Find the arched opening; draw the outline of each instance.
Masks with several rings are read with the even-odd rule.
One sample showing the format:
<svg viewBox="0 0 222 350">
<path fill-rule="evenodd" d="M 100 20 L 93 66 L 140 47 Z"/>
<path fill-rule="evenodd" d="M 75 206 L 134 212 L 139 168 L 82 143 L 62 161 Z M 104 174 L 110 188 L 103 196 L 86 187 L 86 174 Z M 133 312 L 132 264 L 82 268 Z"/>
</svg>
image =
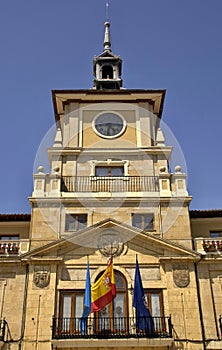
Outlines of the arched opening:
<svg viewBox="0 0 222 350">
<path fill-rule="evenodd" d="M 103 309 L 96 313 L 96 317 L 97 321 L 96 324 L 97 332 L 101 332 L 104 333 L 104 331 L 108 333 L 111 332 L 116 332 L 127 331 L 129 326 L 128 323 L 128 304 L 127 287 L 127 283 L 125 277 L 118 271 L 114 270 L 116 289 L 116 296 L 114 300 L 110 304 L 106 305 Z M 96 280 L 105 272 L 103 271 L 97 276 Z"/>
<path fill-rule="evenodd" d="M 113 79 L 113 67 L 110 65 L 104 65 L 102 68 L 102 79 Z"/>
</svg>

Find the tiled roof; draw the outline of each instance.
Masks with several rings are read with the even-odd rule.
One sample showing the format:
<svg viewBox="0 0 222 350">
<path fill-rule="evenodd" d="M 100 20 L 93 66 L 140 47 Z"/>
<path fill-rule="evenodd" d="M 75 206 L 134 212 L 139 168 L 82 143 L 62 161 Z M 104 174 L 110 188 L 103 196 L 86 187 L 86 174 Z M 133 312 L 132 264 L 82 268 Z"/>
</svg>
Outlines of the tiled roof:
<svg viewBox="0 0 222 350">
<path fill-rule="evenodd" d="M 31 214 L 0 214 L 0 222 L 13 221 L 30 221 L 31 219 Z"/>
<path fill-rule="evenodd" d="M 189 210 L 190 218 L 205 218 L 218 217 L 222 217 L 222 209 L 210 209 L 208 210 Z M 31 214 L 26 214 L 0 214 L 0 222 L 9 221 L 30 221 L 31 219 Z"/>
<path fill-rule="evenodd" d="M 210 209 L 208 210 L 190 210 L 190 218 L 207 218 L 218 217 L 222 217 L 222 209 Z"/>
</svg>

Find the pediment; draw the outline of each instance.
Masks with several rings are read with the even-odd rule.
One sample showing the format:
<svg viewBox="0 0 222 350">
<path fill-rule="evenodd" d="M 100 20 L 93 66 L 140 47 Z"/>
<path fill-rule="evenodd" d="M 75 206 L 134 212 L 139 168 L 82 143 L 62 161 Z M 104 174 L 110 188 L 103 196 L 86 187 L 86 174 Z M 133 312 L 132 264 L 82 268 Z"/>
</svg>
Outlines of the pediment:
<svg viewBox="0 0 222 350">
<path fill-rule="evenodd" d="M 184 258 L 190 260 L 199 260 L 200 254 L 192 250 L 162 238 L 158 237 L 151 233 L 145 233 L 131 226 L 124 224 L 112 219 L 108 219 L 100 222 L 92 226 L 56 241 L 50 243 L 44 246 L 35 249 L 25 254 L 21 255 L 21 259 L 38 259 L 38 257 L 53 259 L 54 256 L 58 259 L 79 258 L 88 255 L 101 255 L 101 248 L 113 242 L 114 245 L 117 240 L 122 243 L 124 248 L 120 254 L 127 255 L 129 252 L 137 254 L 150 255 L 157 260 L 164 259 L 171 259 Z"/>
<path fill-rule="evenodd" d="M 106 57 L 111 58 L 119 58 L 119 56 L 115 55 L 113 52 L 109 51 L 105 51 L 101 53 L 97 58 L 102 58 Z"/>
</svg>

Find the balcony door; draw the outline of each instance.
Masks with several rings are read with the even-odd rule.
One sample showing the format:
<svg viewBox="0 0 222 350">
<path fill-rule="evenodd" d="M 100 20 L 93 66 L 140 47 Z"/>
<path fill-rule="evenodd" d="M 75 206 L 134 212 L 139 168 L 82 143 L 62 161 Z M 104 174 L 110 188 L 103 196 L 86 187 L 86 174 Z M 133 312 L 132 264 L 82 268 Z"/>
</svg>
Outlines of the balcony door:
<svg viewBox="0 0 222 350">
<path fill-rule="evenodd" d="M 68 334 L 74 334 L 79 332 L 80 330 L 79 322 L 79 318 L 81 318 L 83 310 L 84 292 L 82 291 L 65 291 L 60 293 L 60 322 L 59 327 L 61 331 L 61 333 Z"/>
<path fill-rule="evenodd" d="M 163 304 L 162 291 L 153 289 L 154 290 L 146 290 L 145 293 L 149 310 L 153 318 L 155 330 L 156 333 L 160 332 L 161 333 L 166 328 L 164 314 L 163 308 Z"/>
<path fill-rule="evenodd" d="M 127 294 L 126 281 L 124 276 L 120 272 L 114 271 L 115 276 L 116 290 L 116 297 L 112 302 L 97 313 L 96 314 L 96 332 L 101 333 L 107 333 L 111 332 L 113 333 L 126 332 L 128 329 L 128 305 Z M 97 279 L 101 276 L 102 272 L 97 278 Z"/>
</svg>

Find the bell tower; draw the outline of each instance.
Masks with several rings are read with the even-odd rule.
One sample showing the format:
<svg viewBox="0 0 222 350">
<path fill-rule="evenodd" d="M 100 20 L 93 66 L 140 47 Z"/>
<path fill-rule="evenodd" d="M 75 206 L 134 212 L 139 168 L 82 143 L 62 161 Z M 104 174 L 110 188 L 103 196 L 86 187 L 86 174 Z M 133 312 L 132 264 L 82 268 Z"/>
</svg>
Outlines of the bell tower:
<svg viewBox="0 0 222 350">
<path fill-rule="evenodd" d="M 95 57 L 93 62 L 94 70 L 94 89 L 99 90 L 117 90 L 121 89 L 122 85 L 121 73 L 122 67 L 122 59 L 118 56 L 113 53 L 111 49 L 110 30 L 110 23 L 108 20 L 105 23 L 104 46 L 103 52 L 98 56 Z"/>
<path fill-rule="evenodd" d="M 175 173 L 169 173 L 168 165 L 172 151 L 172 147 L 167 145 L 160 125 L 165 95 L 165 90 L 126 89 L 122 87 L 121 70 L 122 66 L 122 59 L 111 51 L 110 24 L 107 15 L 105 24 L 104 47 L 103 52 L 94 58 L 94 88 L 79 90 L 54 90 L 52 93 L 57 131 L 53 146 L 47 149 L 50 163 L 50 173 L 45 173 L 42 167 L 38 167 L 38 173 L 34 175 L 34 190 L 30 200 L 32 207 L 32 232 L 31 249 L 59 238 L 68 237 L 75 232 L 87 227 L 91 227 L 107 220 L 116 220 L 131 227 L 135 227 L 158 237 L 182 243 L 191 249 L 192 243 L 190 232 L 189 215 L 188 209 L 191 198 L 187 193 L 186 184 L 186 174 L 182 173 L 180 167 L 176 167 Z M 90 234 L 86 239 L 91 242 Z"/>
</svg>

